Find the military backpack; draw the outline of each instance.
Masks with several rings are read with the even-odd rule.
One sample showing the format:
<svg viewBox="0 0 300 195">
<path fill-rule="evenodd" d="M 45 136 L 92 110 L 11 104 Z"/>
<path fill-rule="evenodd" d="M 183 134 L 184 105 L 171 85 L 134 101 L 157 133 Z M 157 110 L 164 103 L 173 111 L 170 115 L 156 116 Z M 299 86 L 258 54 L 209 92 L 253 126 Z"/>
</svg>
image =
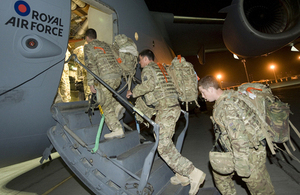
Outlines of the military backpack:
<svg viewBox="0 0 300 195">
<path fill-rule="evenodd" d="M 113 44 L 113 48 L 115 52 L 115 55 L 119 64 L 119 65 L 122 70 L 122 74 L 124 79 L 125 79 L 128 86 L 128 90 L 129 88 L 130 90 L 132 78 L 133 79 L 136 72 L 137 59 L 138 55 L 137 47 L 135 43 L 134 43 L 132 39 L 123 34 L 120 34 L 115 37 L 115 41 Z"/>
<path fill-rule="evenodd" d="M 197 101 L 198 95 L 198 90 L 197 86 L 198 82 L 198 78 L 193 66 L 191 63 L 186 61 L 185 58 L 179 55 L 173 59 L 171 65 L 167 67 L 167 72 L 172 78 L 172 80 L 174 84 L 179 97 L 179 100 L 186 103 L 186 109 L 188 112 L 188 103 L 190 103 L 194 101 L 198 107 L 200 107 Z"/>
<path fill-rule="evenodd" d="M 247 83 L 238 87 L 238 92 L 236 97 L 244 102 L 251 108 L 252 108 L 259 118 L 261 122 L 262 128 L 263 133 L 266 138 L 267 143 L 273 155 L 274 155 L 276 149 L 283 150 L 275 144 L 277 143 L 282 143 L 290 156 L 299 162 L 297 158 L 293 156 L 286 144 L 287 141 L 295 152 L 295 148 L 292 143 L 290 137 L 290 125 L 300 138 L 300 134 L 298 131 L 289 119 L 289 114 L 291 113 L 290 108 L 288 104 L 281 101 L 278 97 L 274 96 L 270 88 L 264 84 L 256 83 Z"/>
</svg>

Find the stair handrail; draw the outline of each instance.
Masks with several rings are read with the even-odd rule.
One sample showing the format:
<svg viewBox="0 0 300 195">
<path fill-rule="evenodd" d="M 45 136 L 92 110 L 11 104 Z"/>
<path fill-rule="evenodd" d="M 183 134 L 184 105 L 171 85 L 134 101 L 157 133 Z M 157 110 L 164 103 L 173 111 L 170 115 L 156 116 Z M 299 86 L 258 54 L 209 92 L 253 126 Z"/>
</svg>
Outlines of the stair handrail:
<svg viewBox="0 0 300 195">
<path fill-rule="evenodd" d="M 76 54 L 72 54 L 69 58 L 65 63 L 67 63 L 70 59 L 70 58 L 74 56 L 74 60 L 90 73 L 91 75 L 103 85 L 111 92 L 119 98 L 128 106 L 131 108 L 145 119 L 152 125 L 153 125 L 156 123 L 153 121 L 148 117 L 144 114 L 138 109 L 131 104 L 126 100 L 112 88 L 99 77 L 84 65 L 79 61 Z"/>
<path fill-rule="evenodd" d="M 181 109 L 181 111 L 184 115 L 186 122 L 185 126 L 183 130 L 178 137 L 176 143 L 176 148 L 181 154 L 181 150 L 183 145 L 183 141 L 188 127 L 189 121 L 189 113 Z"/>
</svg>

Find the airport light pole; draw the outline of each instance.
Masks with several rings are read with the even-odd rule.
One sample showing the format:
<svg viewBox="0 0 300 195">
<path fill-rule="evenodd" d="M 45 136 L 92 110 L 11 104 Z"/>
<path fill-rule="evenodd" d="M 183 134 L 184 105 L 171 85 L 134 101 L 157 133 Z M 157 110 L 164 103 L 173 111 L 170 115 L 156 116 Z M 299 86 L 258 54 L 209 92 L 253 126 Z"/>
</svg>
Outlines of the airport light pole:
<svg viewBox="0 0 300 195">
<path fill-rule="evenodd" d="M 275 72 L 275 65 L 271 65 L 270 67 L 273 71 L 275 79 L 276 84 L 277 82 L 277 80 Z"/>
</svg>

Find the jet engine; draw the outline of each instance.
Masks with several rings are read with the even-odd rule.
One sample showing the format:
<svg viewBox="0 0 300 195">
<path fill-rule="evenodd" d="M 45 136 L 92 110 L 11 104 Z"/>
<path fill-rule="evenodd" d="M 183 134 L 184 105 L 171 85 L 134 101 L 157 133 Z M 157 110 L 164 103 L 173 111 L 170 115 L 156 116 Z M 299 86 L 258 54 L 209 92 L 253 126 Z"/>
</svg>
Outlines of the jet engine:
<svg viewBox="0 0 300 195">
<path fill-rule="evenodd" d="M 223 39 L 228 50 L 242 58 L 247 58 L 265 55 L 273 52 L 287 45 L 299 37 L 300 33 L 300 0 L 233 0 L 231 5 L 221 10 L 222 13 L 227 13 L 223 28 Z"/>
</svg>

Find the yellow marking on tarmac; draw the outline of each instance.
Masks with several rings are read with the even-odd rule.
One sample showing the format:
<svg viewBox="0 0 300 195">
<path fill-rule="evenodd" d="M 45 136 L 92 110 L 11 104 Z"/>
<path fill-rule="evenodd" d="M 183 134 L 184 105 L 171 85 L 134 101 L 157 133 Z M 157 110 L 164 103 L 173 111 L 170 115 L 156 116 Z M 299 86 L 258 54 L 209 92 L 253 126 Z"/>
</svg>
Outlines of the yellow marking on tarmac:
<svg viewBox="0 0 300 195">
<path fill-rule="evenodd" d="M 70 176 L 61 182 L 50 189 L 41 195 L 47 195 L 57 188 L 64 183 L 73 177 L 75 175 L 72 175 Z"/>
</svg>

